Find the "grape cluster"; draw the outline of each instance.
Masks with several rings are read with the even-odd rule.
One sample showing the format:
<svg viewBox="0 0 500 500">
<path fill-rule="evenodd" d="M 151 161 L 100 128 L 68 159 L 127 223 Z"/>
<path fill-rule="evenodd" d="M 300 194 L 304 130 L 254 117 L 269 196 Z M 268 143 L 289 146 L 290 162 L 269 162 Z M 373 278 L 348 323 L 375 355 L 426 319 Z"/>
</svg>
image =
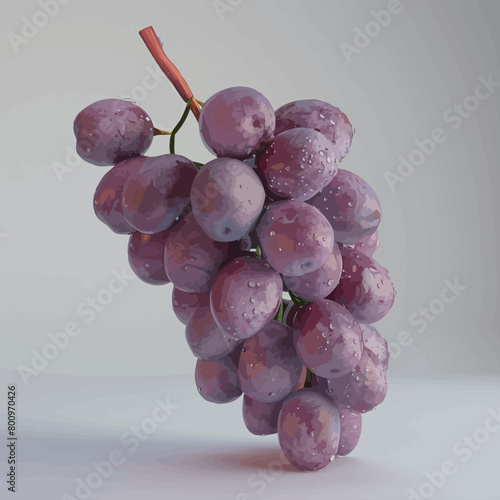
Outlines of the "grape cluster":
<svg viewBox="0 0 500 500">
<path fill-rule="evenodd" d="M 338 166 L 349 151 L 354 130 L 344 112 L 325 102 L 311 99 L 294 101 L 276 110 L 262 94 L 248 87 L 234 87 L 217 92 L 202 107 L 198 123 L 203 142 L 216 157 L 203 166 L 173 152 L 155 157 L 144 156 L 154 137 L 155 129 L 147 113 L 132 102 L 112 98 L 93 103 L 78 114 L 74 126 L 78 153 L 89 162 L 99 166 L 112 165 L 94 192 L 94 209 L 97 217 L 116 233 L 129 234 L 128 256 L 131 268 L 142 281 L 154 285 L 173 283 L 172 304 L 175 315 L 185 326 L 185 339 L 197 360 L 194 379 L 201 397 L 215 403 L 229 403 L 243 395 L 243 419 L 250 433 L 259 435 L 278 434 L 280 446 L 290 462 L 300 470 L 322 469 L 336 456 L 345 456 L 356 447 L 360 434 L 362 414 L 374 409 L 387 395 L 388 345 L 372 324 L 384 317 L 393 304 L 395 292 L 387 271 L 372 258 L 378 244 L 377 229 L 382 215 L 379 200 L 371 187 L 361 177 Z"/>
</svg>

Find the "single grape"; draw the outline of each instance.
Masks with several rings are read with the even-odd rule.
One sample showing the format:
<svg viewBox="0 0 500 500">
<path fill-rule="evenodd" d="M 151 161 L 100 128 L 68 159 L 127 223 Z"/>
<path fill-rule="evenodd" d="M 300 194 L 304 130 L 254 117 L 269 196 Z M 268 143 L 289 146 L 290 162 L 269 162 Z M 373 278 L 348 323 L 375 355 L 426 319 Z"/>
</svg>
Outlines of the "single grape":
<svg viewBox="0 0 500 500">
<path fill-rule="evenodd" d="M 237 365 L 233 356 L 227 355 L 220 358 L 211 360 L 206 360 L 198 359 L 195 370 L 195 379 L 196 385 L 201 396 L 209 402 L 218 403 L 227 403 L 236 400 L 242 393 L 238 380 L 237 371 Z"/>
<path fill-rule="evenodd" d="M 362 415 L 354 412 L 345 405 L 336 404 L 340 419 L 340 438 L 337 455 L 340 456 L 345 456 L 351 453 L 358 444 L 362 427 Z"/>
<path fill-rule="evenodd" d="M 345 248 L 341 250 L 343 262 L 343 270 L 339 284 L 327 298 L 345 306 L 360 323 L 375 323 L 384 317 L 392 307 L 395 297 L 395 293 L 392 281 L 389 276 L 387 270 L 370 257 Z"/>
<path fill-rule="evenodd" d="M 182 218 L 170 231 L 165 246 L 165 260 L 166 272 L 174 286 L 184 291 L 199 293 L 209 291 L 215 280 L 219 268 L 227 256 L 227 244 L 213 241 L 206 234 L 198 225 L 192 212 Z"/>
<path fill-rule="evenodd" d="M 77 141 L 76 151 L 87 162 L 100 166 L 113 165 L 125 159 L 138 156 L 146 152 L 153 140 L 153 125 L 149 116 L 143 109 L 131 102 L 118 99 L 106 99 L 95 102 L 83 109 L 76 117 L 74 123 L 74 131 Z"/>
<path fill-rule="evenodd" d="M 209 305 L 209 293 L 198 293 L 186 292 L 174 287 L 172 291 L 172 308 L 177 318 L 186 326 L 198 305 Z"/>
<path fill-rule="evenodd" d="M 215 320 L 223 332 L 238 339 L 245 339 L 255 334 L 272 321 L 279 307 L 282 294 L 282 281 L 280 276 L 265 260 L 251 257 L 242 257 L 234 260 L 224 266 L 219 272 L 211 290 L 211 305 Z"/>
<path fill-rule="evenodd" d="M 130 266 L 136 275 L 144 282 L 153 285 L 159 285 L 171 283 L 165 271 L 164 254 L 164 250 L 165 242 L 168 234 L 168 230 L 163 232 L 150 235 L 137 232 L 130 236 L 128 248 L 128 258 Z"/>
<path fill-rule="evenodd" d="M 291 394 L 284 402 L 279 415 L 278 426 L 278 437 L 282 451 L 293 466 L 300 470 L 308 471 L 322 469 L 333 460 L 338 451 L 340 435 L 340 420 L 338 410 L 329 399 L 312 388 L 305 388 Z"/>
<path fill-rule="evenodd" d="M 321 377 L 330 378 L 342 376 L 352 371 L 360 360 L 363 349 L 361 328 L 351 315 L 344 307 L 329 300 L 323 299 L 303 306 L 296 317 L 293 326 L 294 341 L 297 353 L 303 362 L 312 372 Z"/>
<path fill-rule="evenodd" d="M 234 350 L 238 343 L 235 339 L 227 336 L 220 330 L 213 318 L 210 308 L 210 302 L 197 306 L 186 326 L 185 334 L 188 345 L 195 356 L 202 359 L 209 359 L 222 356 L 228 354 Z"/>
<path fill-rule="evenodd" d="M 338 169 L 334 152 L 335 146 L 321 133 L 311 129 L 303 128 L 295 128 L 281 133 L 275 137 L 259 160 L 258 167 L 263 173 L 267 186 L 272 193 L 283 198 L 289 198 L 304 201 L 309 199 L 329 184 L 335 175 Z"/>
<path fill-rule="evenodd" d="M 280 401 L 268 403 L 255 400 L 245 394 L 243 398 L 243 403 L 242 410 L 244 422 L 247 428 L 252 434 L 259 435 L 268 435 L 277 433 L 278 421 L 279 413 L 282 407 L 283 401 Z"/>
<path fill-rule="evenodd" d="M 257 226 L 257 234 L 264 255 L 274 269 L 287 276 L 299 276 L 314 271 L 324 264 L 332 253 L 335 240 L 334 233 L 327 219 L 315 207 L 294 199 L 280 202 L 274 202 L 267 206 L 261 219 Z"/>
<path fill-rule="evenodd" d="M 374 253 L 379 246 L 378 229 L 375 232 L 363 238 L 356 243 L 352 244 L 343 244 L 339 242 L 339 248 L 347 247 L 356 252 L 364 254 L 370 257 L 372 257 Z"/>
<path fill-rule="evenodd" d="M 335 403 L 344 405 L 353 411 L 363 413 L 373 410 L 377 406 L 385 399 L 387 392 L 386 370 L 376 355 L 369 349 L 364 348 L 359 363 L 352 372 L 344 376 L 330 379 L 318 378 L 318 388 L 328 394 Z"/>
<path fill-rule="evenodd" d="M 97 217 L 117 234 L 128 234 L 134 232 L 135 228 L 125 219 L 121 200 L 124 185 L 128 177 L 133 170 L 134 164 L 127 161 L 122 161 L 108 171 L 103 177 L 96 189 L 93 201 L 94 211 Z"/>
<path fill-rule="evenodd" d="M 380 203 L 374 191 L 365 181 L 355 174 L 346 170 L 340 169 L 330 184 L 307 202 L 312 205 L 324 214 L 333 228 L 337 241 L 346 244 L 354 244 L 367 237 L 376 231 L 381 219 L 381 208 Z"/>
<path fill-rule="evenodd" d="M 369 349 L 378 359 L 381 365 L 387 370 L 390 356 L 388 345 L 386 341 L 376 328 L 368 324 L 360 324 L 362 330 L 364 349 Z"/>
<path fill-rule="evenodd" d="M 302 298 L 308 301 L 315 301 L 326 297 L 331 294 L 339 282 L 342 270 L 342 259 L 340 250 L 335 243 L 332 254 L 328 258 L 324 265 L 313 271 L 300 276 L 294 277 L 283 276 L 283 280 L 287 287 Z"/>
<path fill-rule="evenodd" d="M 207 148 L 219 157 L 228 157 L 240 159 L 245 159 L 256 153 L 261 145 L 269 142 L 273 137 L 275 126 L 275 116 L 274 111 L 270 103 L 262 94 L 255 90 L 247 87 L 231 87 L 218 92 L 207 100 L 201 110 L 199 122 L 199 128 L 202 139 Z"/>
<path fill-rule="evenodd" d="M 234 241 L 242 238 L 253 229 L 263 207 L 265 195 L 263 186 L 257 175 L 250 167 L 240 160 L 229 158 L 219 158 L 209 162 L 202 167 L 193 182 L 191 189 L 191 201 L 193 213 L 198 223 L 211 238 L 217 241 Z"/>
<path fill-rule="evenodd" d="M 183 156 L 172 154 L 167 154 L 155 157 L 140 157 L 131 159 L 126 161 L 133 163 L 133 169 L 124 185 L 122 199 L 123 210 L 126 220 L 140 232 L 150 234 L 160 232 L 170 227 L 184 211 L 190 202 L 190 193 L 191 185 L 198 170 L 192 162 Z"/>
<path fill-rule="evenodd" d="M 253 399 L 264 402 L 274 402 L 282 400 L 292 391 L 299 381 L 303 365 L 297 354 L 293 345 L 292 329 L 277 321 L 272 321 L 256 334 L 244 341 L 238 367 L 239 382 L 244 393 Z"/>
<path fill-rule="evenodd" d="M 353 129 L 351 124 L 346 115 L 336 107 L 322 101 L 313 99 L 305 99 L 291 102 L 283 106 L 276 110 L 276 135 L 280 134 L 284 131 L 299 127 L 309 128 L 320 132 L 335 144 L 338 159 L 340 160 L 348 154 L 353 135 Z"/>
</svg>

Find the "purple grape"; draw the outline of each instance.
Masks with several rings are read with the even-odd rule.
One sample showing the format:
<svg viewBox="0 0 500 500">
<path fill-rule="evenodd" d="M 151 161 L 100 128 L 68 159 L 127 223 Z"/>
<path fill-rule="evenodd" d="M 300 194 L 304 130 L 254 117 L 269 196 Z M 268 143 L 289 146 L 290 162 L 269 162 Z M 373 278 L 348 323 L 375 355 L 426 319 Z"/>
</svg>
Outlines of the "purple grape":
<svg viewBox="0 0 500 500">
<path fill-rule="evenodd" d="M 388 271 L 370 257 L 344 247 L 341 251 L 343 262 L 343 270 L 339 284 L 327 298 L 345 306 L 358 321 L 364 323 L 375 323 L 384 317 L 392 307 L 395 297 L 395 293 L 392 281 L 388 275 Z"/>
<path fill-rule="evenodd" d="M 318 378 L 318 388 L 328 394 L 335 403 L 344 405 L 353 411 L 363 413 L 373 410 L 377 406 L 385 399 L 387 392 L 386 370 L 374 353 L 368 349 L 364 349 L 359 363 L 352 372 L 344 376 L 330 379 Z"/>
<path fill-rule="evenodd" d="M 336 236 L 336 240 L 344 244 L 354 244 L 374 233 L 379 225 L 381 216 L 381 208 L 380 203 L 374 191 L 365 181 L 355 174 L 346 170 L 340 169 L 329 185 L 309 200 L 308 203 L 314 206 L 324 214 L 332 226 Z"/>
<path fill-rule="evenodd" d="M 209 359 L 222 356 L 228 354 L 234 350 L 238 343 L 234 338 L 227 337 L 219 328 L 214 319 L 210 309 L 210 302 L 202 305 L 198 305 L 187 324 L 185 331 L 186 340 L 191 350 L 196 357 L 203 359 Z"/>
<path fill-rule="evenodd" d="M 211 238 L 217 241 L 234 241 L 242 238 L 253 229 L 263 207 L 265 194 L 262 184 L 257 175 L 250 167 L 240 160 L 229 158 L 219 158 L 209 162 L 202 167 L 193 182 L 191 189 L 191 202 L 194 215 L 198 223 Z"/>
<path fill-rule="evenodd" d="M 283 323 L 285 324 L 291 328 L 293 327 L 293 322 L 296 316 L 300 309 L 300 307 L 291 301 L 284 309 L 283 318 Z"/>
<path fill-rule="evenodd" d="M 227 403 L 236 400 L 242 393 L 238 380 L 237 369 L 237 364 L 235 363 L 234 356 L 227 355 L 220 358 L 211 360 L 206 360 L 198 359 L 195 370 L 195 381 L 199 392 L 203 398 L 210 402 L 217 403 Z"/>
<path fill-rule="evenodd" d="M 370 235 L 363 238 L 358 242 L 353 244 L 345 244 L 339 243 L 339 248 L 348 248 L 356 252 L 364 254 L 370 257 L 372 257 L 374 253 L 379 246 L 378 230 Z"/>
<path fill-rule="evenodd" d="M 329 140 L 334 143 L 337 154 L 339 160 L 346 156 L 349 151 L 353 135 L 353 129 L 351 124 L 346 115 L 336 107 L 322 101 L 313 99 L 305 99 L 291 102 L 279 108 L 276 112 L 276 135 L 280 134 L 284 131 L 299 127 L 310 128 L 322 133 Z"/>
<path fill-rule="evenodd" d="M 378 359 L 381 365 L 387 370 L 389 362 L 390 355 L 387 342 L 378 331 L 376 328 L 368 324 L 360 324 L 363 335 L 363 339 L 364 349 L 369 349 Z"/>
<path fill-rule="evenodd" d="M 337 455 L 340 456 L 345 456 L 351 453 L 358 444 L 362 427 L 362 415 L 354 412 L 344 405 L 338 404 L 336 406 L 339 413 L 340 421 L 340 438 Z"/>
<path fill-rule="evenodd" d="M 211 290 L 211 305 L 215 320 L 221 329 L 227 334 L 239 339 L 245 339 L 255 334 L 272 321 L 279 307 L 282 294 L 282 281 L 280 275 L 270 267 L 265 260 L 249 257 L 242 257 L 234 260 L 224 266 L 220 271 Z"/>
<path fill-rule="evenodd" d="M 334 152 L 335 146 L 321 133 L 311 129 L 303 128 L 296 128 L 281 133 L 275 137 L 259 160 L 259 168 L 263 173 L 267 186 L 272 193 L 283 198 L 289 198 L 304 201 L 309 199 L 329 184 L 335 175 L 338 169 Z"/>
<path fill-rule="evenodd" d="M 293 323 L 293 331 L 296 351 L 303 362 L 311 371 L 320 377 L 329 378 L 340 377 L 349 373 L 359 363 L 363 349 L 361 328 L 348 311 L 342 306 L 331 301 L 325 299 L 308 304 L 301 308 Z"/>
<path fill-rule="evenodd" d="M 326 297 L 331 294 L 339 282 L 342 270 L 342 259 L 340 250 L 335 243 L 332 254 L 328 258 L 324 265 L 313 271 L 300 276 L 294 277 L 283 276 L 284 284 L 291 290 L 302 298 L 308 301 L 315 301 Z"/>
<path fill-rule="evenodd" d="M 303 366 L 294 348 L 291 328 L 277 321 L 272 321 L 255 335 L 245 340 L 239 362 L 238 370 L 240 385 L 244 393 L 253 399 L 266 403 L 279 401 L 283 399 L 292 391 L 299 381 Z"/>
<path fill-rule="evenodd" d="M 242 410 L 244 422 L 247 428 L 252 434 L 259 435 L 269 435 L 277 433 L 278 421 L 279 413 L 282 407 L 283 401 L 280 401 L 268 403 L 258 401 L 251 398 L 245 394 L 243 398 L 243 403 Z"/>
<path fill-rule="evenodd" d="M 299 276 L 314 271 L 324 264 L 332 253 L 335 240 L 332 228 L 326 218 L 314 207 L 303 202 L 295 200 L 289 200 L 269 204 L 257 226 L 257 234 L 264 255 L 274 269 L 287 276 Z"/>
<path fill-rule="evenodd" d="M 153 285 L 159 285 L 171 283 L 165 271 L 164 254 L 164 250 L 165 242 L 169 231 L 164 232 L 151 235 L 139 233 L 139 232 L 134 233 L 130 236 L 128 248 L 128 258 L 130 266 L 136 275 L 144 282 Z"/>
<path fill-rule="evenodd" d="M 188 292 L 200 293 L 209 291 L 215 280 L 219 268 L 227 255 L 227 244 L 214 241 L 207 236 L 197 223 L 192 212 L 182 218 L 170 231 L 165 247 L 165 263 L 167 275 L 176 288 Z"/>
<path fill-rule="evenodd" d="M 186 292 L 174 287 L 172 293 L 172 308 L 177 318 L 186 326 L 194 313 L 195 309 L 200 305 L 200 306 L 209 304 L 209 293 L 198 293 Z"/>
<path fill-rule="evenodd" d="M 99 220 L 100 220 L 116 233 L 121 234 L 127 234 L 135 232 L 135 228 L 125 219 L 121 202 L 123 187 L 131 171 L 127 162 L 121 162 L 109 170 L 103 177 L 96 189 L 93 201 L 94 211 Z"/>
<path fill-rule="evenodd" d="M 167 154 L 162 156 L 152 157 L 140 157 L 127 160 L 134 167 L 124 185 L 122 198 L 123 212 L 127 221 L 140 232 L 150 234 L 160 232 L 170 227 L 183 212 L 190 203 L 190 189 L 197 172 L 196 166 L 189 160 L 183 156 L 172 154 Z"/>
<path fill-rule="evenodd" d="M 86 161 L 99 166 L 113 165 L 125 159 L 138 156 L 146 152 L 153 140 L 153 125 L 149 116 L 143 109 L 129 101 L 114 99 L 106 99 L 95 102 L 84 109 L 76 116 L 74 123 L 74 131 L 77 141 L 76 151 Z"/>
<path fill-rule="evenodd" d="M 202 107 L 199 122 L 199 128 L 202 139 L 206 146 L 210 150 L 217 156 L 245 159 L 256 153 L 261 145 L 270 142 L 273 137 L 275 126 L 275 116 L 273 108 L 267 99 L 260 93 L 253 89 L 246 87 L 232 87 L 220 91 L 209 98 Z"/>
<path fill-rule="evenodd" d="M 279 414 L 278 429 L 278 437 L 282 451 L 293 466 L 300 470 L 308 471 L 322 469 L 333 460 L 338 451 L 340 435 L 340 420 L 338 410 L 328 398 L 313 389 L 307 388 L 295 392 L 286 399 Z"/>
</svg>

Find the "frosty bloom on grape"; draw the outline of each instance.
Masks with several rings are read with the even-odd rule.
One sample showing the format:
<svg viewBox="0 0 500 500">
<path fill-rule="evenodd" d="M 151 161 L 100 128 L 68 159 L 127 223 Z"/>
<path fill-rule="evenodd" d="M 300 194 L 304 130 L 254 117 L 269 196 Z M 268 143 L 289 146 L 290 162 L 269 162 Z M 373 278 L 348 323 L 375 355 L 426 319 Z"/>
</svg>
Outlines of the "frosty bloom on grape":
<svg viewBox="0 0 500 500">
<path fill-rule="evenodd" d="M 450 477 L 454 475 L 459 471 L 460 465 L 468 462 L 472 457 L 474 452 L 479 451 L 490 439 L 493 435 L 500 431 L 500 407 L 496 409 L 490 407 L 487 411 L 488 415 L 485 419 L 482 425 L 474 429 L 472 433 L 463 435 L 460 439 L 456 441 L 452 447 L 453 456 L 460 457 L 460 462 L 450 459 L 444 460 L 438 468 L 432 472 L 426 471 L 424 474 L 427 480 L 422 482 L 415 488 L 409 488 L 407 491 L 407 500 L 427 500 L 434 496 L 437 490 L 443 488 Z"/>
<path fill-rule="evenodd" d="M 80 335 L 83 330 L 83 325 L 77 320 L 72 320 L 65 323 L 63 327 L 55 333 L 51 332 L 47 334 L 50 340 L 40 350 L 32 349 L 31 367 L 20 364 L 16 367 L 18 372 L 26 387 L 28 385 L 31 377 L 36 377 L 47 368 L 49 362 L 58 357 L 59 353 L 67 348 L 72 340 Z M 90 296 L 78 304 L 75 311 L 78 318 L 83 318 L 85 324 L 90 324 L 96 319 L 97 315 L 103 311 L 107 306 L 113 302 L 115 296 L 121 294 L 130 283 L 136 280 L 135 276 L 128 273 L 127 269 L 123 268 L 121 272 L 114 270 L 111 272 L 112 276 L 109 280 L 107 286 L 99 290 L 94 296 Z"/>
<path fill-rule="evenodd" d="M 402 154 L 398 158 L 398 165 L 395 172 L 389 170 L 385 171 L 384 176 L 388 184 L 391 191 L 395 192 L 397 184 L 402 184 L 416 172 L 415 168 L 423 165 L 427 159 L 434 154 L 439 144 L 443 144 L 450 137 L 445 127 L 435 127 L 428 136 L 422 139 L 415 139 L 414 143 L 417 147 L 409 153 L 405 158 Z M 473 92 L 468 95 L 459 103 L 455 103 L 442 113 L 442 121 L 449 127 L 451 132 L 457 131 L 468 118 L 479 109 L 480 105 L 494 94 L 496 89 L 500 86 L 500 81 L 494 79 L 494 75 L 490 73 L 489 77 L 477 76 L 478 83 Z"/>
<path fill-rule="evenodd" d="M 44 28 L 59 12 L 61 6 L 66 5 L 71 1 L 69 0 L 39 0 L 37 3 L 40 8 L 30 18 L 23 16 L 21 19 L 22 24 L 20 30 L 20 34 L 11 31 L 6 35 L 15 53 L 19 53 L 21 45 L 25 45 L 39 33 L 40 29 Z"/>
<path fill-rule="evenodd" d="M 212 3 L 213 8 L 221 21 L 225 20 L 226 13 L 234 11 L 234 8 L 242 4 L 243 0 L 214 0 Z"/>
<path fill-rule="evenodd" d="M 147 441 L 149 436 L 156 432 L 161 424 L 162 424 L 173 414 L 173 410 L 177 410 L 179 406 L 170 402 L 170 398 L 167 396 L 162 399 L 158 398 L 153 401 L 156 405 L 152 412 L 150 417 L 144 418 L 138 426 L 132 426 L 120 436 L 120 442 L 124 448 L 123 450 L 116 449 L 112 451 L 107 455 L 106 459 L 100 462 L 93 461 L 91 465 L 94 470 L 83 478 L 76 478 L 76 486 L 73 494 L 61 494 L 61 500 L 69 500 L 86 499 L 91 498 L 94 492 L 102 485 L 104 481 L 109 479 L 118 467 L 122 466 L 127 460 L 127 455 L 129 456 L 136 452 L 140 447 L 143 441 Z"/>
<path fill-rule="evenodd" d="M 354 34 L 353 43 L 341 42 L 340 47 L 347 62 L 351 63 L 353 56 L 358 55 L 366 48 L 370 45 L 372 39 L 376 38 L 382 31 L 382 29 L 388 27 L 391 23 L 393 18 L 405 9 L 400 0 L 389 0 L 386 8 L 379 11 L 370 10 L 370 14 L 372 19 L 365 24 L 363 29 L 357 26 L 354 29 Z"/>
<path fill-rule="evenodd" d="M 408 321 L 410 325 L 415 328 L 418 333 L 424 333 L 427 329 L 430 323 L 436 321 L 437 317 L 442 315 L 446 309 L 448 305 L 454 303 L 457 298 L 461 296 L 463 291 L 467 290 L 468 286 L 459 283 L 459 279 L 456 277 L 451 281 L 445 278 L 444 285 L 441 291 L 439 297 L 430 301 L 427 307 L 421 307 L 410 315 Z M 396 340 L 388 343 L 388 347 L 391 360 L 398 359 L 402 352 L 402 347 L 410 346 L 413 342 L 413 335 L 409 332 L 403 329 L 398 335 Z"/>
</svg>

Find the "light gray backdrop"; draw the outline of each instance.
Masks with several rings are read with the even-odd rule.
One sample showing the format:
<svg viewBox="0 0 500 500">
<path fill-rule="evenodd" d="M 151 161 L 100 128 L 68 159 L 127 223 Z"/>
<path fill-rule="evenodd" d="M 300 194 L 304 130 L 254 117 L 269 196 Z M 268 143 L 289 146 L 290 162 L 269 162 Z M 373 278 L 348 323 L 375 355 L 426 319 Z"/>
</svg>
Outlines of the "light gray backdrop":
<svg viewBox="0 0 500 500">
<path fill-rule="evenodd" d="M 151 23 L 163 41 L 165 49 L 201 101 L 227 86 L 244 85 L 259 89 L 276 107 L 299 98 L 320 98 L 344 110 L 356 129 L 351 151 L 341 166 L 363 176 L 379 194 L 383 211 L 377 260 L 389 269 L 398 293 L 392 312 L 377 325 L 392 345 L 391 377 L 464 379 L 500 375 L 498 292 L 500 123 L 499 4 L 496 0 L 421 2 L 408 0 L 346 1 L 235 0 L 211 1 L 97 1 L 37 2 L 29 0 L 9 3 L 2 12 L 0 49 L 2 66 L 0 201 L 1 330 L 0 367 L 7 381 L 19 384 L 24 392 L 50 393 L 50 386 L 25 387 L 19 365 L 41 374 L 23 372 L 30 384 L 45 375 L 191 377 L 195 362 L 185 342 L 182 325 L 175 319 L 170 306 L 170 286 L 154 287 L 126 278 L 122 293 L 104 292 L 113 275 L 127 268 L 127 238 L 112 234 L 93 214 L 92 195 L 105 169 L 79 162 L 74 153 L 73 120 L 77 112 L 93 101 L 109 97 L 131 97 L 149 113 L 158 127 L 171 130 L 185 106 L 170 83 L 161 75 L 137 32 Z M 199 162 L 211 158 L 201 142 L 192 116 L 177 138 L 177 151 Z M 55 352 L 46 347 L 50 337 L 64 329 L 79 328 L 80 333 Z M 93 296 L 108 302 L 93 318 L 84 303 Z M 167 138 L 158 137 L 148 154 L 168 152 Z M 418 140 L 427 153 L 416 153 Z"/>
</svg>

